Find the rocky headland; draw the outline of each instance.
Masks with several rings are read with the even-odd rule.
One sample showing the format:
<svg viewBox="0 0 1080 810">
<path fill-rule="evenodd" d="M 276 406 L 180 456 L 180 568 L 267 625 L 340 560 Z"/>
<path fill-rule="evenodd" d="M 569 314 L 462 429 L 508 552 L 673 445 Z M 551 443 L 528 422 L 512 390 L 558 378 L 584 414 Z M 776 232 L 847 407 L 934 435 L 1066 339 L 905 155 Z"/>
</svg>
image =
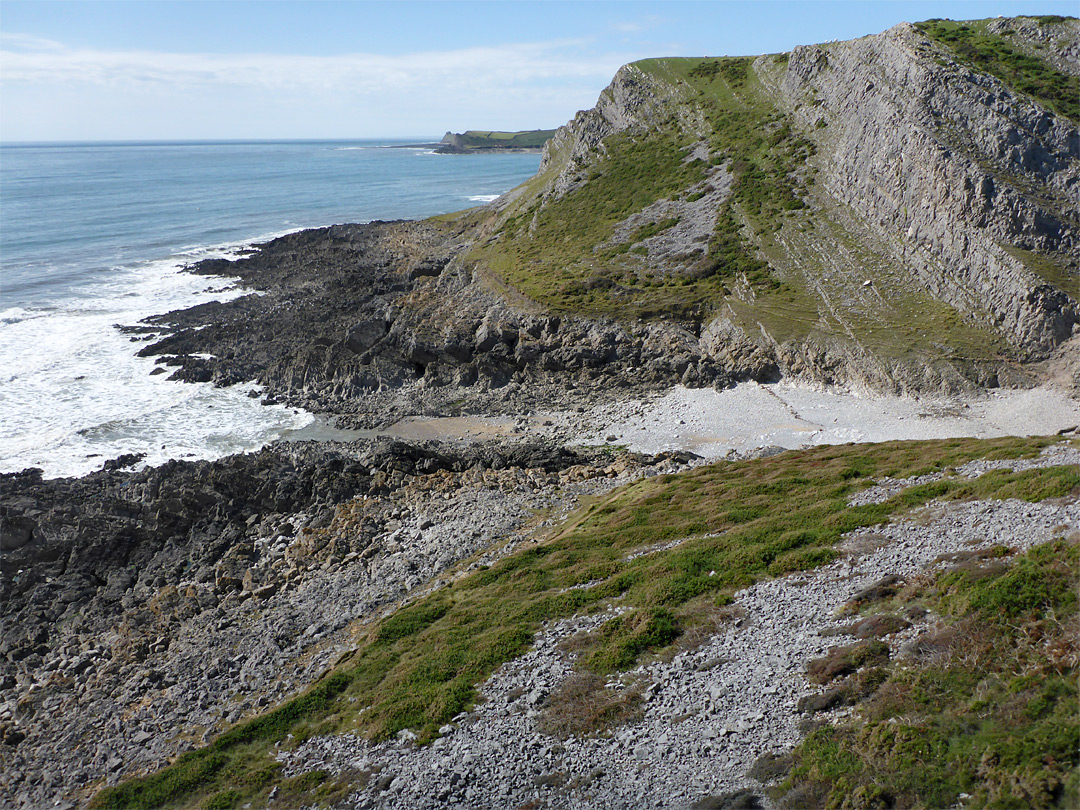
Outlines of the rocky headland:
<svg viewBox="0 0 1080 810">
<path fill-rule="evenodd" d="M 555 130 L 533 130 L 513 132 L 472 130 L 461 133 L 447 132 L 435 150 L 439 154 L 494 154 L 524 152 L 541 152 L 545 144 L 555 134 Z"/>
<path fill-rule="evenodd" d="M 836 799 L 813 759 L 828 743 L 858 763 L 870 728 L 884 772 L 899 769 L 874 722 L 890 699 L 894 726 L 925 731 L 927 720 L 903 701 L 926 669 L 979 661 L 981 705 L 1043 701 L 1026 733 L 1034 745 L 1056 745 L 1046 727 L 1076 729 L 1067 684 L 1075 675 L 1075 602 L 1044 588 L 1023 605 L 993 603 L 995 582 L 1040 565 L 1042 581 L 1074 583 L 1080 478 L 1075 431 L 1080 375 L 1080 134 L 1070 93 L 1080 75 L 1080 23 L 1052 17 L 959 24 L 938 21 L 762 58 L 649 60 L 622 68 L 597 102 L 548 140 L 537 177 L 487 206 L 427 221 L 337 225 L 285 235 L 234 261 L 203 261 L 191 272 L 233 278 L 251 294 L 156 317 L 127 329 L 137 350 L 177 382 L 261 385 L 259 396 L 316 412 L 340 430 L 370 431 L 347 441 L 280 442 L 250 455 L 148 468 L 124 456 L 85 478 L 46 480 L 35 470 L 1 476 L 0 802 L 10 806 L 699 807 L 817 806 Z M 838 391 L 953 399 L 910 415 L 956 418 L 991 389 L 1053 389 L 1046 438 L 888 443 L 797 451 L 749 446 L 712 465 L 686 449 L 693 431 L 719 430 L 685 392 L 782 381 Z M 938 779 L 948 803 L 1065 805 L 1077 795 L 1075 752 L 1026 763 L 989 731 L 974 759 L 949 760 L 958 780 Z M 944 640 L 991 622 L 988 603 L 1013 620 L 991 639 L 1029 656 L 995 669 L 986 650 Z M 851 807 L 922 804 L 897 779 L 874 788 L 857 780 L 858 764 L 842 775 Z M 636 435 L 669 411 L 671 447 L 627 452 Z M 375 435 L 407 420 L 438 420 L 434 440 Z M 993 432 L 959 429 L 950 435 L 1029 433 L 999 414 Z"/>
</svg>

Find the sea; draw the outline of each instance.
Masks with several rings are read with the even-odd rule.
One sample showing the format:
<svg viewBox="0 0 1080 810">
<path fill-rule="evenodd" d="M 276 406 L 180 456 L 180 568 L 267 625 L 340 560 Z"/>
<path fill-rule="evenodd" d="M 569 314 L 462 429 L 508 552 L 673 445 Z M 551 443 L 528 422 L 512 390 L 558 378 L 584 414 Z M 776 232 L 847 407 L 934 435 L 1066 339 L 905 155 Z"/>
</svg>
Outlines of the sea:
<svg viewBox="0 0 1080 810">
<path fill-rule="evenodd" d="M 282 405 L 265 406 L 247 394 L 257 385 L 225 387 L 167 381 L 167 375 L 150 376 L 154 360 L 135 356 L 143 344 L 117 330 L 151 315 L 245 294 L 230 278 L 197 276 L 184 268 L 210 257 L 234 257 L 248 247 L 294 230 L 335 224 L 424 217 L 461 210 L 488 202 L 534 175 L 540 162 L 537 154 L 439 155 L 421 139 L 409 140 L 0 144 L 0 473 L 38 467 L 48 478 L 85 475 L 120 454 L 145 453 L 144 464 L 159 464 L 169 459 L 210 459 L 255 449 L 305 428 L 316 419 L 312 414 Z"/>
</svg>

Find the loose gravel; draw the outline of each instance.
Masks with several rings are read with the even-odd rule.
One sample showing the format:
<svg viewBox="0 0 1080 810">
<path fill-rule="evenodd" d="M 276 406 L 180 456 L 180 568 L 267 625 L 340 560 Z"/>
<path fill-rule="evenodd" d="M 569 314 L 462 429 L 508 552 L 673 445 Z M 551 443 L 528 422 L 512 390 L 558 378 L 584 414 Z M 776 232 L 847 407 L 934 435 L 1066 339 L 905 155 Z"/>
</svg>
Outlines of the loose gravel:
<svg viewBox="0 0 1080 810">
<path fill-rule="evenodd" d="M 1000 391 L 984 398 L 940 399 L 874 396 L 834 393 L 788 383 L 767 384 L 743 383 L 726 390 L 675 388 L 660 397 L 598 406 L 585 414 L 575 440 L 582 444 L 617 444 L 639 452 L 653 453 L 675 449 L 688 450 L 711 460 L 737 453 L 744 455 L 762 447 L 777 446 L 789 449 L 826 444 L 963 437 L 987 438 L 1008 435 L 1048 435 L 1080 426 L 1080 403 L 1061 393 L 1046 389 Z"/>
<path fill-rule="evenodd" d="M 560 643 L 576 633 L 595 628 L 612 614 L 581 617 L 551 625 L 537 635 L 532 651 L 501 668 L 482 688 L 483 703 L 440 730 L 443 736 L 427 747 L 417 748 L 409 731 L 392 741 L 374 744 L 352 735 L 318 738 L 278 755 L 289 776 L 310 771 L 372 771 L 375 775 L 342 806 L 358 808 L 511 807 L 626 808 L 687 808 L 705 798 L 747 788 L 759 793 L 762 787 L 745 774 L 760 755 L 790 751 L 799 741 L 797 700 L 817 690 L 806 678 L 806 664 L 837 642 L 828 633 L 837 627 L 837 611 L 858 591 L 890 574 L 907 578 L 932 568 L 942 555 L 1003 543 L 1018 552 L 1080 529 L 1080 505 L 1076 501 L 1033 503 L 1012 500 L 931 504 L 892 524 L 855 531 L 844 538 L 845 557 L 825 567 L 755 584 L 736 594 L 733 616 L 702 646 L 642 665 L 607 684 L 610 689 L 640 688 L 645 700 L 644 718 L 606 735 L 561 741 L 543 734 L 537 725 L 545 700 L 573 670 L 574 656 Z M 1080 460 L 1076 448 L 1058 447 L 1038 459 L 1015 462 L 972 462 L 959 473 L 974 476 L 991 469 L 1073 464 Z M 884 639 L 896 652 L 936 619 L 930 614 L 910 628 Z M 888 482 L 889 491 L 912 482 Z"/>
</svg>

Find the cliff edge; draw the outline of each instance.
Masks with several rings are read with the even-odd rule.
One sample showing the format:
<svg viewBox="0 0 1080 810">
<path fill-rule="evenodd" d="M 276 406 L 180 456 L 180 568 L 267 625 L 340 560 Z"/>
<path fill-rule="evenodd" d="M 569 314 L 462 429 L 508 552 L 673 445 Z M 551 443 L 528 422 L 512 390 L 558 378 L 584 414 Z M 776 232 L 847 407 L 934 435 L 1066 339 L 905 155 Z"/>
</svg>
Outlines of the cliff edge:
<svg viewBox="0 0 1080 810">
<path fill-rule="evenodd" d="M 1075 58 L 1080 29 L 1077 20 L 1017 18 L 967 23 L 902 24 L 878 35 L 754 58 L 648 60 L 622 68 L 593 109 L 580 113 L 549 142 L 537 180 L 497 202 L 492 234 L 477 253 L 518 290 L 554 309 L 605 316 L 674 316 L 699 325 L 702 352 L 730 370 L 754 374 L 772 364 L 783 374 L 897 390 L 958 385 L 1026 385 L 1025 363 L 1045 359 L 1070 338 L 1077 323 L 1080 286 L 1080 137 L 1074 100 L 1080 68 Z"/>
</svg>

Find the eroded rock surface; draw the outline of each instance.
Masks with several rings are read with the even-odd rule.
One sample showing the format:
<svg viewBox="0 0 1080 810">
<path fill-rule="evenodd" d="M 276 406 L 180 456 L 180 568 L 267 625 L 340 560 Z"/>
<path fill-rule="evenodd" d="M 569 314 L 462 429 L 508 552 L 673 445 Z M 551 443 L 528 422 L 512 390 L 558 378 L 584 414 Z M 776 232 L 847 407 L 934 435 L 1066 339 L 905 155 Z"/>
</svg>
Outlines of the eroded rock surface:
<svg viewBox="0 0 1080 810">
<path fill-rule="evenodd" d="M 368 623 L 412 592 L 438 586 L 441 578 L 491 561 L 514 549 L 516 531 L 535 527 L 537 510 L 566 511 L 581 493 L 603 491 L 637 474 L 678 470 L 688 457 L 625 457 L 615 462 L 605 453 L 576 453 L 548 445 L 477 445 L 463 449 L 385 441 L 354 445 L 280 444 L 259 453 L 211 462 L 176 462 L 143 472 L 100 472 L 81 479 L 43 480 L 33 471 L 3 477 L 4 523 L 28 527 L 29 540 L 5 553 L 2 592 L 4 635 L 0 652 L 0 735 L 5 766 L 0 789 L 4 805 L 36 808 L 89 787 L 161 766 L 168 758 L 205 742 L 230 724 L 274 705 L 320 676 L 351 643 L 354 623 Z"/>
<path fill-rule="evenodd" d="M 341 225 L 282 236 L 237 261 L 204 261 L 193 272 L 239 277 L 252 295 L 159 316 L 129 331 L 174 379 L 223 385 L 259 381 L 273 398 L 339 417 L 346 426 L 379 427 L 409 416 L 577 411 L 681 384 L 697 388 L 785 377 L 892 392 L 963 391 L 985 386 L 1028 385 L 1042 373 L 1076 391 L 1079 138 L 1075 124 L 995 79 L 962 66 L 909 25 L 879 35 L 753 61 L 754 82 L 816 149 L 805 218 L 776 228 L 770 271 L 814 293 L 805 311 L 767 321 L 747 283 L 707 317 L 611 319 L 550 311 L 516 292 L 471 252 L 525 192 L 512 192 L 475 217 L 446 222 Z M 515 548 L 528 529 L 562 514 L 579 498 L 642 475 L 676 471 L 692 460 L 686 455 L 646 458 L 513 441 L 469 446 L 361 442 L 284 445 L 212 462 L 176 462 L 131 473 L 126 457 L 85 478 L 44 481 L 35 470 L 1 477 L 0 803 L 25 808 L 82 800 L 95 788 L 149 770 L 308 685 L 351 648 L 358 629 L 408 599 Z M 638 807 L 655 802 L 684 805 L 755 787 L 744 774 L 755 756 L 789 750 L 798 738 L 793 709 L 809 692 L 803 662 L 827 648 L 828 614 L 858 589 L 888 574 L 908 576 L 940 553 L 1007 534 L 1023 546 L 1079 522 L 1074 498 L 1058 504 L 967 504 L 877 531 L 867 550 L 812 574 L 757 584 L 737 597 L 745 618 L 724 625 L 699 647 L 639 668 L 609 690 L 641 689 L 642 719 L 607 736 L 551 741 L 535 722 L 574 662 L 558 643 L 593 619 L 550 627 L 537 638 L 535 651 L 504 668 L 484 687 L 488 702 L 447 727 L 431 747 L 322 738 L 281 756 L 291 773 L 354 768 L 381 774 L 355 792 L 349 806 L 501 806 L 538 801 L 564 806 Z M 635 65 L 621 69 L 594 109 L 580 114 L 546 146 L 538 204 L 554 204 L 583 186 L 613 133 L 645 138 L 655 125 L 670 123 L 695 139 L 687 158 L 710 163 L 706 181 L 631 213 L 610 236 L 615 242 L 663 219 L 679 221 L 642 241 L 642 260 L 663 273 L 708 237 L 714 211 L 733 193 L 733 167 L 709 140 L 708 119 L 679 86 Z M 933 354 L 906 356 L 902 336 L 870 337 L 897 300 L 908 292 L 1001 340 L 1000 355 L 973 357 L 947 334 Z M 1057 69 L 1077 73 L 1077 47 L 1063 47 L 1051 56 Z M 797 316 L 824 327 L 786 338 L 784 320 Z M 1018 21 L 1021 39 L 1039 43 L 1044 29 Z M 894 647 L 919 627 L 885 633 Z M 741 235 L 763 251 L 765 242 L 747 226 Z"/>
<path fill-rule="evenodd" d="M 855 532 L 845 538 L 846 558 L 819 569 L 761 582 L 736 594 L 733 607 L 718 617 L 715 632 L 702 644 L 611 678 L 608 689 L 640 694 L 641 715 L 610 731 L 561 739 L 544 731 L 544 714 L 547 704 L 574 672 L 573 635 L 594 629 L 611 615 L 581 617 L 553 625 L 538 634 L 532 651 L 500 669 L 483 687 L 484 704 L 455 718 L 432 745 L 418 748 L 404 733 L 398 740 L 375 744 L 351 735 L 314 739 L 278 756 L 290 775 L 316 770 L 340 773 L 350 769 L 372 775 L 342 808 L 543 806 L 577 808 L 771 806 L 761 782 L 749 775 L 760 757 L 781 757 L 800 742 L 802 712 L 827 690 L 809 676 L 808 663 L 837 644 L 835 636 L 849 629 L 838 616 L 840 607 L 877 582 L 900 582 L 940 566 L 943 555 L 986 548 L 1007 538 L 1015 553 L 1080 529 L 1080 507 L 1076 502 L 1035 504 L 1012 500 L 931 505 L 909 520 Z M 892 656 L 912 655 L 923 633 L 930 637 L 940 618 L 926 614 L 882 631 L 884 648 Z M 1075 449 L 1065 449 L 1033 462 L 974 462 L 960 472 L 973 477 L 994 468 L 1025 468 L 1080 461 Z M 722 805 L 719 800 L 743 791 L 757 797 L 758 804 Z"/>
</svg>

